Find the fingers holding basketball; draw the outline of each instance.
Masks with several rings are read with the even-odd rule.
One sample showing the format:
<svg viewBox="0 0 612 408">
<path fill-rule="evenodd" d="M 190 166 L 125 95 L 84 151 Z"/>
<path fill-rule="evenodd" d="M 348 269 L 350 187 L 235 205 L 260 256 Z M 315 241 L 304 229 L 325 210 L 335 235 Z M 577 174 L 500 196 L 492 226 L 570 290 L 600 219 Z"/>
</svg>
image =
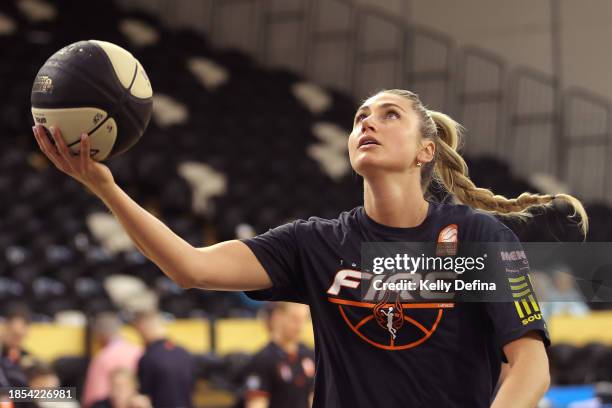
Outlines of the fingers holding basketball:
<svg viewBox="0 0 612 408">
<path fill-rule="evenodd" d="M 94 193 L 98 187 L 99 188 L 114 184 L 114 179 L 112 173 L 107 166 L 96 161 L 91 158 L 91 136 L 85 133 L 82 133 L 80 141 L 80 157 L 75 158 L 79 163 L 79 174 L 81 175 L 83 184 L 89 187 Z"/>
<path fill-rule="evenodd" d="M 80 153 L 73 152 L 66 144 L 58 128 L 52 128 L 52 137 L 55 144 L 52 144 L 46 134 L 45 129 L 41 126 L 34 127 L 34 134 L 41 150 L 58 169 L 72 177 L 86 186 L 95 193 L 98 187 L 114 182 L 113 176 L 108 167 L 91 159 L 90 154 L 91 150 L 90 137 L 86 134 L 82 135 L 80 141 Z"/>
<path fill-rule="evenodd" d="M 70 173 L 79 172 L 75 165 L 75 159 L 74 154 L 66 144 L 61 134 L 61 131 L 56 127 L 51 127 L 50 130 L 53 139 L 55 143 L 55 147 L 61 159 L 61 163 L 63 164 L 64 168 L 68 170 L 67 173 L 73 175 Z"/>
<path fill-rule="evenodd" d="M 110 169 L 106 166 L 96 161 L 91 158 L 91 138 L 87 133 L 82 133 L 80 141 L 80 152 L 79 156 L 80 167 L 79 171 L 83 178 L 83 183 L 93 190 L 99 186 L 115 183 Z"/>
<path fill-rule="evenodd" d="M 81 169 L 85 170 L 89 170 L 90 166 L 90 162 L 92 161 L 90 154 L 91 149 L 89 136 L 85 132 L 81 135 L 80 157 Z"/>
<path fill-rule="evenodd" d="M 35 137 L 42 151 L 59 170 L 72 176 L 74 172 L 74 167 L 72 163 L 73 159 L 68 151 L 69 149 L 65 144 L 59 130 L 51 128 L 50 131 L 53 142 L 53 144 L 47 135 L 47 130 L 41 126 L 36 126 L 33 128 Z"/>
<path fill-rule="evenodd" d="M 67 170 L 61 156 L 55 147 L 51 143 L 48 137 L 45 129 L 41 126 L 34 126 L 33 129 L 34 135 L 41 150 L 54 165 L 59 169 L 64 172 L 68 171 Z"/>
</svg>

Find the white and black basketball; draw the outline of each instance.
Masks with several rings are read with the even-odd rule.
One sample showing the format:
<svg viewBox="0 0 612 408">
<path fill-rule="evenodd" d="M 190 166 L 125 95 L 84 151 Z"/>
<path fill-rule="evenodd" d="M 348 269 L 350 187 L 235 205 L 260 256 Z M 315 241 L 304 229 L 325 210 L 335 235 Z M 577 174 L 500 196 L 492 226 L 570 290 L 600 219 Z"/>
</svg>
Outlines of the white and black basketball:
<svg viewBox="0 0 612 408">
<path fill-rule="evenodd" d="M 90 134 L 91 156 L 94 160 L 101 161 L 123 153 L 135 144 L 143 134 L 151 118 L 153 94 L 149 79 L 139 61 L 128 51 L 112 43 L 94 40 L 76 42 L 63 48 L 47 60 L 36 76 L 31 93 L 32 112 L 35 123 L 48 129 L 53 126 L 59 127 L 66 143 L 75 154 L 80 151 L 80 135 L 84 132 Z"/>
</svg>

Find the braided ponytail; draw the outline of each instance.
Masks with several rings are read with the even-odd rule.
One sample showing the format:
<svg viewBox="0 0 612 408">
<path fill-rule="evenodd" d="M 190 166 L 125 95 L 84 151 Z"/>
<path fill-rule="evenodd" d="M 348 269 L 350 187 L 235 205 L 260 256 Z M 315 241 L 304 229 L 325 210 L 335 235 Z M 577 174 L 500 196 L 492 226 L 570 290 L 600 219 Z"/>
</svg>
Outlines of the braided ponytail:
<svg viewBox="0 0 612 408">
<path fill-rule="evenodd" d="M 573 196 L 566 194 L 548 195 L 534 194 L 525 192 L 516 198 L 509 199 L 501 195 L 496 195 L 489 189 L 477 187 L 469 177 L 467 164 L 457 150 L 461 148 L 463 127 L 446 114 L 439 112 L 425 109 L 417 95 L 409 91 L 401 90 L 387 90 L 382 92 L 403 96 L 412 101 L 412 107 L 421 120 L 421 134 L 423 138 L 432 139 L 436 142 L 436 149 L 434 161 L 425 164 L 421 171 L 421 183 L 423 190 L 427 191 L 433 179 L 454 196 L 455 200 L 475 208 L 508 217 L 525 222 L 532 216 L 532 210 L 537 207 L 548 206 L 559 208 L 571 207 L 573 212 L 566 215 L 577 224 L 585 238 L 588 230 L 588 218 L 585 210 L 581 202 Z"/>
<path fill-rule="evenodd" d="M 564 201 L 573 208 L 573 213 L 568 216 L 572 218 L 579 218 L 578 223 L 585 237 L 588 230 L 588 219 L 583 206 L 579 200 L 568 194 L 548 195 L 535 194 L 524 192 L 516 198 L 509 199 L 501 195 L 495 195 L 491 190 L 477 187 L 468 176 L 468 170 L 466 162 L 457 151 L 460 144 L 462 127 L 447 115 L 434 111 L 428 111 L 430 117 L 436 125 L 438 138 L 436 160 L 433 177 L 460 201 L 474 208 L 505 215 L 525 221 L 531 216 L 530 207 L 550 204 L 554 200 Z"/>
</svg>

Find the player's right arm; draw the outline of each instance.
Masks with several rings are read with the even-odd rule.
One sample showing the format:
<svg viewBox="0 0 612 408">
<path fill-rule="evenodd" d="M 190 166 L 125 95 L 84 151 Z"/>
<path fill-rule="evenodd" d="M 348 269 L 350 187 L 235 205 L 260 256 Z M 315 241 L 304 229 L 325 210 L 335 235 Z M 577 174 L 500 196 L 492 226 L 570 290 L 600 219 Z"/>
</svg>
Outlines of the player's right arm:
<svg viewBox="0 0 612 408">
<path fill-rule="evenodd" d="M 72 155 L 57 129 L 53 132 L 54 146 L 50 143 L 41 126 L 34 128 L 34 134 L 41 150 L 58 169 L 79 181 L 102 200 L 113 213 L 138 248 L 169 277 L 183 288 L 194 287 L 217 290 L 253 290 L 269 288 L 272 283 L 266 271 L 246 244 L 236 240 L 228 241 L 203 248 L 195 248 L 173 232 L 159 220 L 136 203 L 116 184 L 108 167 L 91 159 L 89 155 L 90 144 L 89 137 L 82 139 L 81 155 L 76 156 Z"/>
</svg>

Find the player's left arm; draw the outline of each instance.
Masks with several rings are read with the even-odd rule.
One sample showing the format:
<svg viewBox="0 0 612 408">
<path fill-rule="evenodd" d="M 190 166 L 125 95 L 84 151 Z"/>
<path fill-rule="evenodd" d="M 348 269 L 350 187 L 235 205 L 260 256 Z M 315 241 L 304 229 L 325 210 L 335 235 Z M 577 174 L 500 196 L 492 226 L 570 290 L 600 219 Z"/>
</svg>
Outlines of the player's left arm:
<svg viewBox="0 0 612 408">
<path fill-rule="evenodd" d="M 505 345 L 502 349 L 508 360 L 509 368 L 491 408 L 534 408 L 548 389 L 550 382 L 548 359 L 541 336 L 537 331 L 531 331 L 524 336 Z"/>
<path fill-rule="evenodd" d="M 500 371 L 500 375 L 498 381 L 499 384 L 503 383 L 509 371 L 509 364 L 507 363 L 502 362 Z"/>
</svg>

